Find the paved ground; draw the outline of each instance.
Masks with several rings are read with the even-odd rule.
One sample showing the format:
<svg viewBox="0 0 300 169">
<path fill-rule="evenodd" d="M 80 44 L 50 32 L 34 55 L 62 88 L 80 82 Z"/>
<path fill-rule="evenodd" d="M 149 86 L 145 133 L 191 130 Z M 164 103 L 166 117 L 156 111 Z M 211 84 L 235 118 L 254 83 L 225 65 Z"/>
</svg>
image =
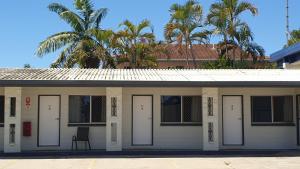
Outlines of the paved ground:
<svg viewBox="0 0 300 169">
<path fill-rule="evenodd" d="M 61 157 L 45 157 L 41 158 L 35 157 L 26 157 L 26 159 L 22 159 L 22 157 L 14 158 L 4 158 L 0 159 L 0 169 L 300 169 L 300 156 L 282 157 L 234 157 L 210 156 L 188 157 L 165 157 L 161 158 L 153 157 L 130 157 L 126 156 L 112 157 L 83 157 L 85 158 L 75 157 L 69 158 L 59 156 Z"/>
</svg>

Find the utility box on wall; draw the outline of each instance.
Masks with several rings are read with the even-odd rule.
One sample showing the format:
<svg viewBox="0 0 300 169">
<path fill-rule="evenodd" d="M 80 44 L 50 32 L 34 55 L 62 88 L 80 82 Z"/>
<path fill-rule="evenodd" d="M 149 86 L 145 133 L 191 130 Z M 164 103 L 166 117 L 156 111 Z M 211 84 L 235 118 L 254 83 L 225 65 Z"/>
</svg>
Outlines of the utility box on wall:
<svg viewBox="0 0 300 169">
<path fill-rule="evenodd" d="M 31 132 L 32 127 L 31 126 L 31 122 L 23 122 L 23 136 L 28 137 L 30 137 L 32 133 Z"/>
</svg>

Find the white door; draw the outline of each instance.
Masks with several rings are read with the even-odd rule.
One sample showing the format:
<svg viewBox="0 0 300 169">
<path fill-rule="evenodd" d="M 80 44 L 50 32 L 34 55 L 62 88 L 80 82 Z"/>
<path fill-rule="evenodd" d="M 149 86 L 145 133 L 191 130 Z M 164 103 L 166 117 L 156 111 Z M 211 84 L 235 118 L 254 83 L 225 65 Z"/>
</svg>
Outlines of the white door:
<svg viewBox="0 0 300 169">
<path fill-rule="evenodd" d="M 133 136 L 132 144 L 135 145 L 152 145 L 152 96 L 133 96 L 133 122 L 132 126 Z"/>
<path fill-rule="evenodd" d="M 226 145 L 242 145 L 243 143 L 243 131 L 242 110 L 242 96 L 223 96 L 223 144 Z"/>
<path fill-rule="evenodd" d="M 41 146 L 59 146 L 59 126 L 60 120 L 60 96 L 40 96 L 39 99 L 39 141 L 38 145 Z"/>
</svg>

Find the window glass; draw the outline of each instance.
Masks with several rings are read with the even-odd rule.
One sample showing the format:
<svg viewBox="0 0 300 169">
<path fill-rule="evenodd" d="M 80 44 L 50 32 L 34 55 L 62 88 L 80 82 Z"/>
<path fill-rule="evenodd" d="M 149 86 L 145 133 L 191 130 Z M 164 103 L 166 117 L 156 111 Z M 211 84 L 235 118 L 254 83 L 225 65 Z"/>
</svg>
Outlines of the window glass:
<svg viewBox="0 0 300 169">
<path fill-rule="evenodd" d="M 90 121 L 90 97 L 88 96 L 70 96 L 69 99 L 69 122 L 72 123 L 89 123 Z"/>
<path fill-rule="evenodd" d="M 179 96 L 162 96 L 162 104 L 161 102 L 162 110 L 162 122 L 181 122 L 181 97 Z"/>
<path fill-rule="evenodd" d="M 11 117 L 15 117 L 16 113 L 16 98 L 15 97 L 11 97 L 10 100 L 10 115 Z"/>
<path fill-rule="evenodd" d="M 184 96 L 182 97 L 183 101 L 183 122 L 201 122 L 202 120 L 202 101 L 200 96 Z"/>
<path fill-rule="evenodd" d="M 0 123 L 4 123 L 4 96 L 0 96 Z"/>
<path fill-rule="evenodd" d="M 271 97 L 269 96 L 255 96 L 253 97 L 252 98 L 252 121 L 255 122 L 272 122 L 272 116 L 271 101 Z"/>
<path fill-rule="evenodd" d="M 99 96 L 92 96 L 92 122 L 105 122 L 106 120 L 106 101 L 105 97 Z"/>
<path fill-rule="evenodd" d="M 291 96 L 274 96 L 273 99 L 273 106 L 274 118 L 274 122 L 292 122 L 293 120 L 293 97 Z"/>
</svg>

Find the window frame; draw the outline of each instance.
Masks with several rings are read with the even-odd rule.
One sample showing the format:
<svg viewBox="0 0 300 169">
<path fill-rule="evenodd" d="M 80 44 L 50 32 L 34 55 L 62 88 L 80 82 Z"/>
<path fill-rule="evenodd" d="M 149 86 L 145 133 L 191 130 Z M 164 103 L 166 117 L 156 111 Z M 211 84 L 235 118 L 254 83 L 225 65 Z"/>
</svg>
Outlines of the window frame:
<svg viewBox="0 0 300 169">
<path fill-rule="evenodd" d="M 251 96 L 250 97 L 251 115 L 251 125 L 254 126 L 295 126 L 295 121 L 294 117 L 295 109 L 294 110 L 295 103 L 295 99 L 294 95 L 253 95 Z M 275 122 L 274 119 L 274 107 L 273 98 L 275 97 L 292 97 L 292 121 L 290 122 Z M 253 103 L 253 98 L 256 97 L 270 97 L 271 99 L 271 122 L 255 122 L 252 120 L 254 120 Z"/>
<path fill-rule="evenodd" d="M 4 95 L 0 95 L 0 97 L 3 97 L 3 113 L 2 111 L 3 115 L 3 122 L 0 122 L 0 127 L 4 127 L 5 115 L 5 96 Z M 1 110 L 0 109 L 0 111 L 1 111 Z"/>
<path fill-rule="evenodd" d="M 106 95 L 69 95 L 68 98 L 68 126 L 72 127 L 73 125 L 74 127 L 81 126 L 106 126 L 106 120 L 105 118 L 105 122 L 92 122 L 92 97 L 105 97 L 106 100 Z M 70 122 L 70 98 L 71 96 L 84 97 L 89 97 L 90 104 L 89 107 L 89 122 L 77 123 Z M 106 107 L 106 102 L 105 105 Z M 105 113 L 107 113 L 106 111 Z"/>
<path fill-rule="evenodd" d="M 160 125 L 163 126 L 202 126 L 203 121 L 203 117 L 201 118 L 201 122 L 184 122 L 183 119 L 184 115 L 183 114 L 183 97 L 201 97 L 201 101 L 203 100 L 202 95 L 161 95 L 160 98 L 160 117 L 161 117 L 160 121 Z M 163 110 L 162 101 L 162 97 L 180 97 L 181 101 L 180 107 L 181 115 L 180 113 L 181 117 L 180 122 L 164 122 L 162 121 L 163 117 Z M 203 110 L 201 107 L 201 116 L 203 116 Z M 200 103 L 202 104 L 202 102 Z M 200 106 L 202 107 L 202 105 Z"/>
</svg>

